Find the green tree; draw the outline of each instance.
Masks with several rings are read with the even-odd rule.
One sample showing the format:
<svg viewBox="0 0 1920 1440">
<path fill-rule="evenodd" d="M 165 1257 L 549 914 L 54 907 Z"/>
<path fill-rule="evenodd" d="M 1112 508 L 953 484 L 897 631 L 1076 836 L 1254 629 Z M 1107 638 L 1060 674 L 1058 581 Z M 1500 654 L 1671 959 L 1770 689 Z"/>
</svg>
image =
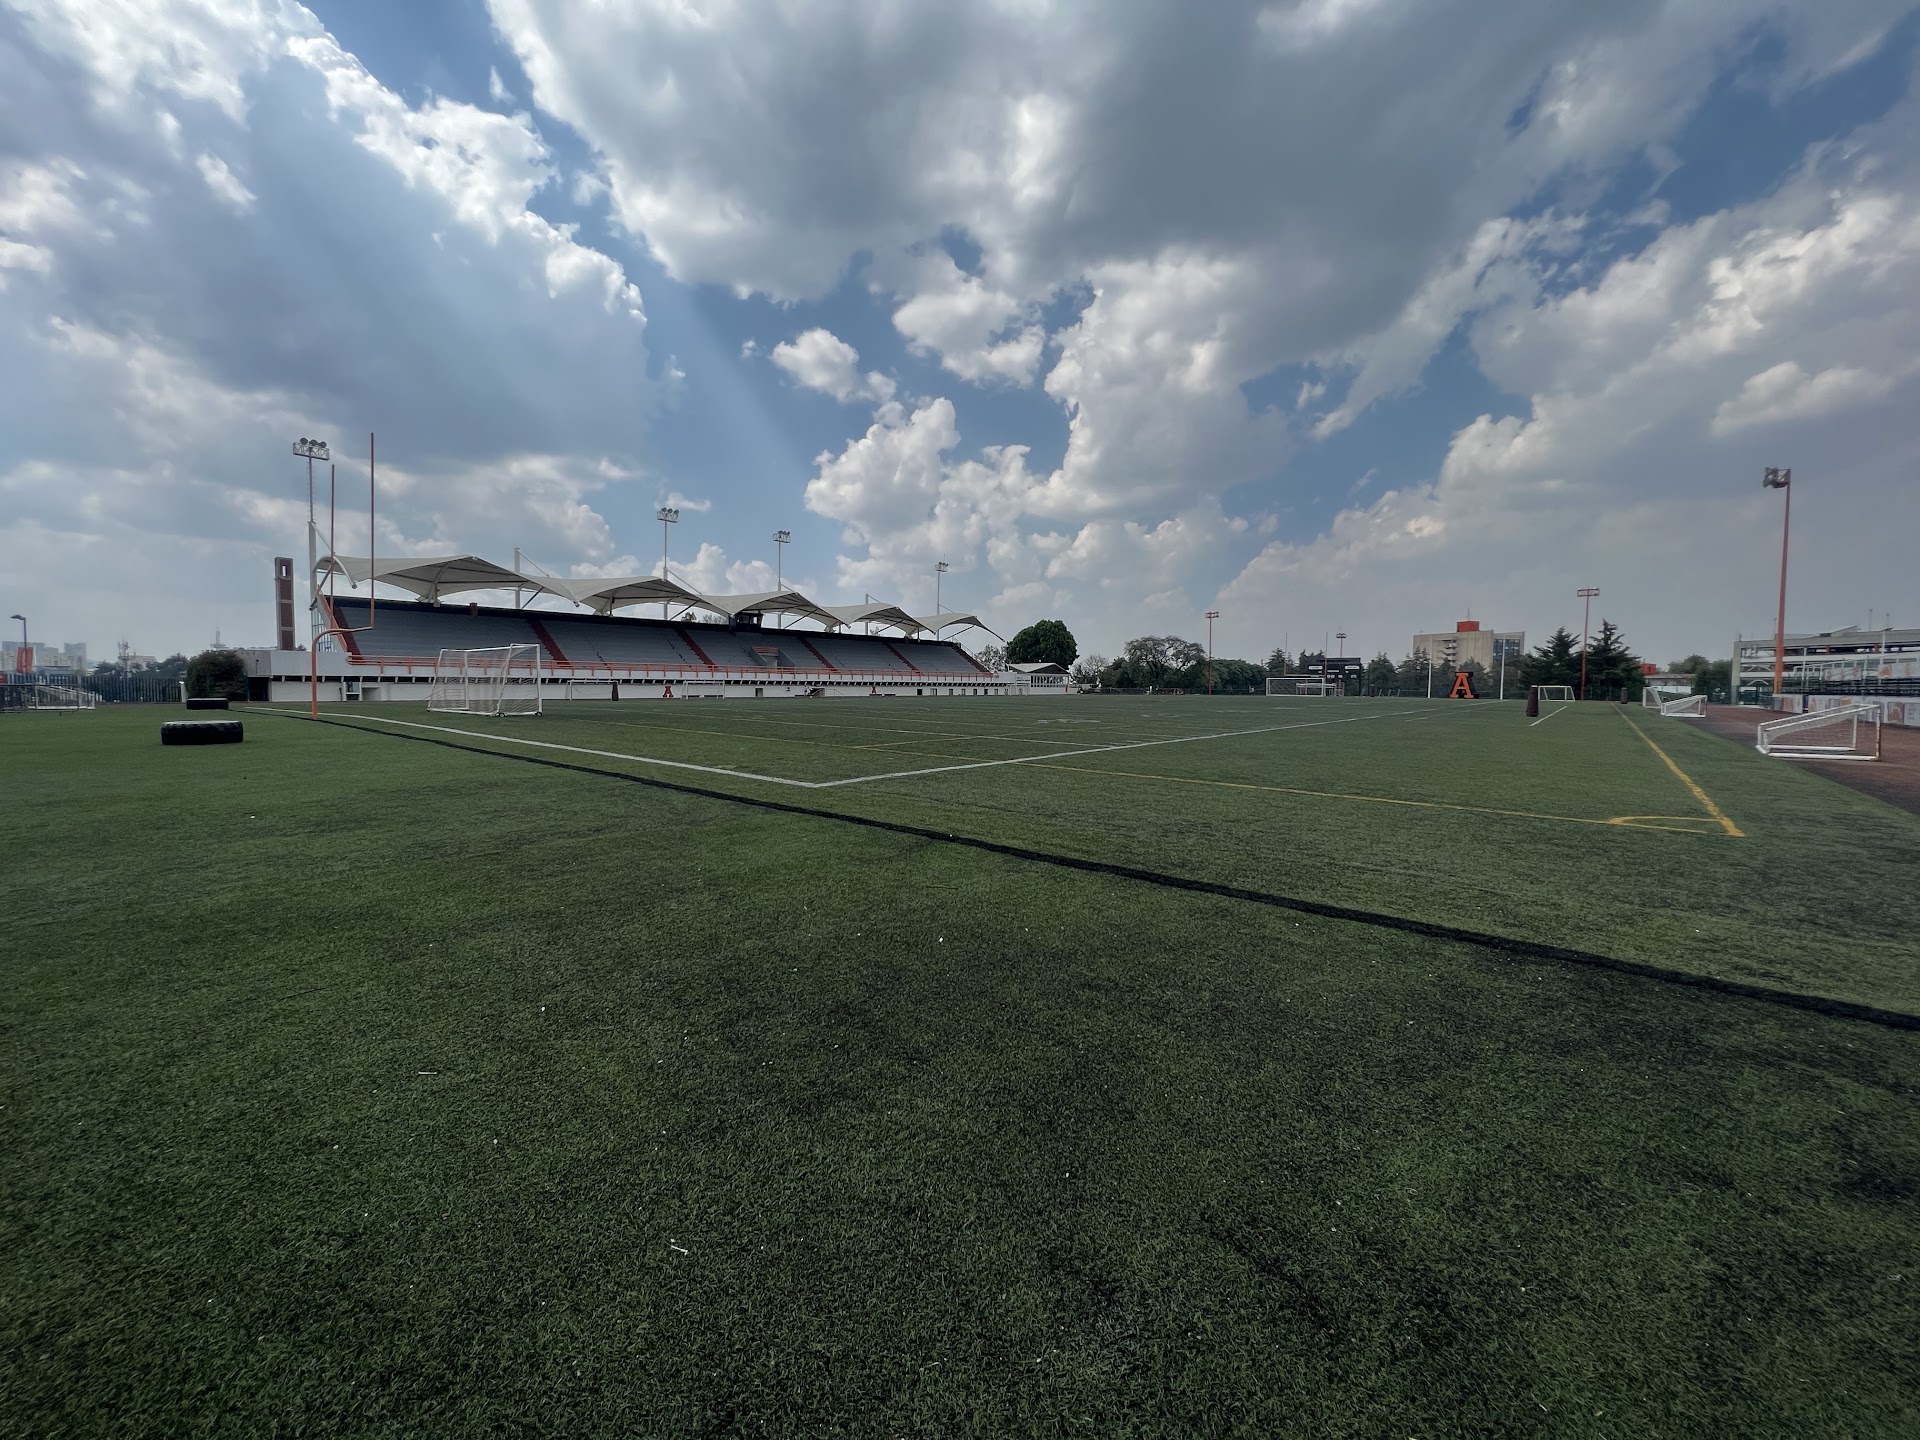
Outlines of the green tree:
<svg viewBox="0 0 1920 1440">
<path fill-rule="evenodd" d="M 1078 657 L 1077 643 L 1068 628 L 1059 620 L 1046 619 L 1034 623 L 1017 633 L 1007 644 L 1008 663 L 1053 663 L 1069 669 Z"/>
<path fill-rule="evenodd" d="M 1397 687 L 1401 696 L 1425 696 L 1429 687 L 1429 674 L 1432 664 L 1424 649 L 1417 649 L 1404 658 L 1397 669 Z"/>
<path fill-rule="evenodd" d="M 1718 660 L 1704 662 L 1691 672 L 1693 679 L 1692 691 L 1722 703 L 1730 701 L 1730 682 L 1731 660 Z"/>
<path fill-rule="evenodd" d="M 1142 636 L 1128 641 L 1123 648 L 1123 659 L 1133 677 L 1131 684 L 1138 686 L 1156 686 L 1175 683 L 1171 678 L 1178 672 L 1190 671 L 1195 664 L 1205 660 L 1204 646 L 1175 636 Z"/>
<path fill-rule="evenodd" d="M 1096 654 L 1090 654 L 1079 659 L 1073 666 L 1070 673 L 1072 678 L 1077 684 L 1090 686 L 1102 683 L 1104 675 L 1110 666 L 1107 658 Z"/>
<path fill-rule="evenodd" d="M 1290 673 L 1290 659 L 1284 648 L 1276 647 L 1267 659 L 1265 667 L 1266 674 L 1270 676 L 1282 676 Z"/>
<path fill-rule="evenodd" d="M 1710 663 L 1705 656 L 1695 653 L 1669 665 L 1669 673 L 1695 675 Z"/>
<path fill-rule="evenodd" d="M 1645 684 L 1643 661 L 1626 646 L 1622 630 L 1604 618 L 1600 630 L 1589 645 L 1586 662 L 1587 685 L 1586 698 L 1630 701 L 1639 699 Z"/>
<path fill-rule="evenodd" d="M 1523 686 L 1558 685 L 1577 686 L 1580 678 L 1580 662 L 1577 639 L 1563 626 L 1555 630 L 1546 643 L 1520 662 L 1520 679 Z"/>
<path fill-rule="evenodd" d="M 980 663 L 990 670 L 999 670 L 1005 666 L 1007 655 L 1005 647 L 997 643 L 989 643 L 982 646 L 976 656 Z"/>
<path fill-rule="evenodd" d="M 1380 652 L 1367 664 L 1364 675 L 1365 692 L 1376 695 L 1388 694 L 1398 689 L 1398 671 L 1394 664 L 1384 652 Z"/>
<path fill-rule="evenodd" d="M 221 697 L 244 700 L 247 692 L 247 677 L 244 659 L 237 651 L 226 649 L 210 649 L 195 656 L 185 667 L 188 692 L 191 697 Z"/>
</svg>

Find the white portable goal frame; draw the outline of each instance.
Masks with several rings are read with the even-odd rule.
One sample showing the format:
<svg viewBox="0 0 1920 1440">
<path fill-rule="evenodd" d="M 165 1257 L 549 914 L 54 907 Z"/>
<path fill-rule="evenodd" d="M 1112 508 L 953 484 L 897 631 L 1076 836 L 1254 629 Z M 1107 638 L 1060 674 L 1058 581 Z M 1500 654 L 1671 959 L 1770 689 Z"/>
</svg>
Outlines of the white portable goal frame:
<svg viewBox="0 0 1920 1440">
<path fill-rule="evenodd" d="M 1881 752 L 1882 708 L 1876 701 L 1799 714 L 1759 724 L 1756 734 L 1756 748 L 1764 754 L 1789 759 L 1863 761 L 1879 760 Z"/>
<path fill-rule="evenodd" d="M 537 715 L 542 713 L 542 648 L 534 643 L 439 651 L 428 697 L 428 709 L 433 712 L 499 716 Z"/>
<path fill-rule="evenodd" d="M 1536 687 L 1539 700 L 1543 703 L 1572 703 L 1574 699 L 1574 687 L 1567 685 L 1540 685 Z"/>
<path fill-rule="evenodd" d="M 1342 680 L 1310 676 L 1269 676 L 1266 682 L 1266 694 L 1270 697 L 1282 696 L 1290 697 L 1333 698 L 1342 694 L 1344 688 Z"/>
<path fill-rule="evenodd" d="M 1661 702 L 1657 708 L 1662 715 L 1680 718 L 1705 718 L 1705 696 L 1696 694 Z"/>
<path fill-rule="evenodd" d="M 26 699 L 26 708 L 36 710 L 67 711 L 85 711 L 97 708 L 99 697 L 92 692 L 75 687 L 36 683 L 29 687 Z"/>
</svg>

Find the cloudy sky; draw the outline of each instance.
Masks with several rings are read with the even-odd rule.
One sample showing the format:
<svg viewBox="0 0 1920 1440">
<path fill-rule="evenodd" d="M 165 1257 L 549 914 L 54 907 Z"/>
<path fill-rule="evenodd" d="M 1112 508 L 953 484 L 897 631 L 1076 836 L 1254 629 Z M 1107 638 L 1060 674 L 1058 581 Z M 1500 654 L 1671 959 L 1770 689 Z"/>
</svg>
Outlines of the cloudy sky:
<svg viewBox="0 0 1920 1440">
<path fill-rule="evenodd" d="M 378 432 L 383 551 L 525 553 L 554 573 L 646 573 L 660 564 L 659 503 L 679 504 L 675 571 L 718 591 L 770 585 L 774 527 L 792 530 L 785 578 L 831 602 L 873 595 L 930 608 L 935 561 L 950 562 L 942 599 L 982 610 L 1002 632 L 1058 615 L 1096 652 L 1143 632 L 1201 635 L 1213 607 L 1219 652 L 1254 656 L 1342 629 L 1368 655 L 1468 615 L 1531 634 L 1579 624 L 1578 585 L 1657 660 L 1771 629 L 1780 514 L 1761 467 L 1795 470 L 1793 626 L 1920 622 L 1920 426 L 1920 12 L 1903 0 L 1168 0 L 408 0 L 0 0 L 0 606 L 30 615 L 35 639 L 155 651 L 270 639 L 270 557 L 302 554 L 306 475 L 288 448 L 302 434 L 331 439 L 354 509 L 341 548 L 363 548 L 366 435 Z"/>
</svg>

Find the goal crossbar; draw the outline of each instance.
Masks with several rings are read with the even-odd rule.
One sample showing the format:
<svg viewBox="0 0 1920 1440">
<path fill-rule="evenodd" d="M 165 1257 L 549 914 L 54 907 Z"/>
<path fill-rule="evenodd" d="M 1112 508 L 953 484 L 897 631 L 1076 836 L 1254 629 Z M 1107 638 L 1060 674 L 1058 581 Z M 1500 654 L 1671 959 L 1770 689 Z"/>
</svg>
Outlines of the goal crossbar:
<svg viewBox="0 0 1920 1440">
<path fill-rule="evenodd" d="M 97 708 L 98 697 L 95 693 L 74 687 L 40 683 L 29 686 L 25 708 L 40 710 L 82 711 Z"/>
<path fill-rule="evenodd" d="M 1865 703 L 1809 712 L 1759 724 L 1756 734 L 1756 749 L 1777 758 L 1858 761 L 1879 760 L 1881 752 L 1882 707 L 1877 703 Z"/>
<path fill-rule="evenodd" d="M 542 685 L 543 671 L 541 647 L 532 643 L 506 646 L 440 650 L 428 694 L 428 709 L 433 712 L 503 716 L 542 714 Z"/>
<path fill-rule="evenodd" d="M 1658 707 L 1661 714 L 1681 718 L 1705 718 L 1705 697 L 1701 695 L 1690 695 L 1661 702 Z"/>
<path fill-rule="evenodd" d="M 1343 683 L 1338 679 L 1330 680 L 1315 676 L 1269 676 L 1266 682 L 1266 694 L 1271 697 L 1276 696 L 1331 698 L 1339 696 L 1343 693 Z"/>
<path fill-rule="evenodd" d="M 1543 703 L 1571 703 L 1574 699 L 1574 687 L 1567 685 L 1540 685 L 1536 687 L 1539 700 Z"/>
</svg>

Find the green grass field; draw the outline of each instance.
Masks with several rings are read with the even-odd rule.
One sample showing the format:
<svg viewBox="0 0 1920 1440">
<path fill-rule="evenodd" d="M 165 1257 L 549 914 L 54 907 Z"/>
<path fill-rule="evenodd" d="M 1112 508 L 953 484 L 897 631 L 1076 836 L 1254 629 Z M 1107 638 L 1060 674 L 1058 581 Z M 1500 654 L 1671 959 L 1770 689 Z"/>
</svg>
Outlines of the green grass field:
<svg viewBox="0 0 1920 1440">
<path fill-rule="evenodd" d="M 1885 1435 L 1920 1432 L 1919 818 L 1661 716 L 1589 704 L 1528 724 L 1516 704 L 1191 698 L 559 704 L 537 720 L 438 716 L 411 705 L 245 714 L 244 746 L 162 749 L 159 709 L 1 717 L 0 966 L 0 1433 L 28 1435 Z"/>
</svg>

